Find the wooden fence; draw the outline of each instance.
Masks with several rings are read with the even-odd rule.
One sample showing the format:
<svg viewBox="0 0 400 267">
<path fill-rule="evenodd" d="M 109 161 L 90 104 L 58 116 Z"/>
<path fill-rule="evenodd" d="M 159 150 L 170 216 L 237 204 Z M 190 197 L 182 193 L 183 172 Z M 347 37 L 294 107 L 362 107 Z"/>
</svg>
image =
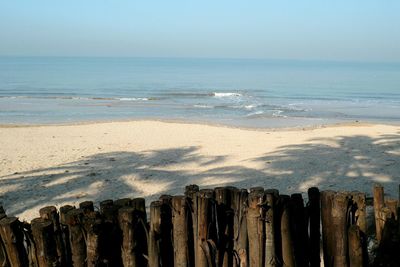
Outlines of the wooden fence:
<svg viewBox="0 0 400 267">
<path fill-rule="evenodd" d="M 149 221 L 146 212 L 145 200 L 141 198 L 102 201 L 97 209 L 90 201 L 80 203 L 79 208 L 67 205 L 57 210 L 53 205 L 40 209 L 39 216 L 30 223 L 20 222 L 16 217 L 7 217 L 3 209 L 0 210 L 0 266 L 53 266 L 113 266 L 151 267 L 168 266 L 228 267 L 295 266 L 320 266 L 322 260 L 325 266 L 357 267 L 362 266 L 399 266 L 399 248 L 398 200 L 384 199 L 383 187 L 378 185 L 373 188 L 376 230 L 368 233 L 366 215 L 366 195 L 359 192 L 349 192 L 319 191 L 316 187 L 308 189 L 308 201 L 305 205 L 301 194 L 281 195 L 277 190 L 258 187 L 249 190 L 226 187 L 199 190 L 197 185 L 186 186 L 185 195 L 179 196 L 164 195 L 150 204 Z M 368 235 L 373 238 L 376 234 L 378 245 L 374 262 L 369 262 L 367 247 Z"/>
</svg>

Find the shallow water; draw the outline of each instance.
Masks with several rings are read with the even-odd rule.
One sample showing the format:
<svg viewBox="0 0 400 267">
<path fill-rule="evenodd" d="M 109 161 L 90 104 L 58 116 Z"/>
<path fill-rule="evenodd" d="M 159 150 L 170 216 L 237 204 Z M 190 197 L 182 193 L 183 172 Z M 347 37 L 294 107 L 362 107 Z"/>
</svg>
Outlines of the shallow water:
<svg viewBox="0 0 400 267">
<path fill-rule="evenodd" d="M 400 122 L 400 64 L 390 63 L 365 63 L 277 60 L 181 59 L 155 58 L 82 58 L 30 57 L 0 57 L 0 123 L 34 124 L 108 120 L 141 119 L 180 119 L 194 121 L 213 122 L 236 126 L 257 127 L 285 127 L 318 125 L 337 122 L 360 121 L 394 123 Z"/>
</svg>

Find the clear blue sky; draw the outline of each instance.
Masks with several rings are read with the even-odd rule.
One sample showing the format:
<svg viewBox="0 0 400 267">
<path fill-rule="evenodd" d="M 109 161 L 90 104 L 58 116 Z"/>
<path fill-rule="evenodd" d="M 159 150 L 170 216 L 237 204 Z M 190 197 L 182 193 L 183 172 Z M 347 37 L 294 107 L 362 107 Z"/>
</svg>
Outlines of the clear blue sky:
<svg viewBox="0 0 400 267">
<path fill-rule="evenodd" d="M 199 1 L 181 0 L 138 1 L 130 0 L 0 0 L 0 55 L 69 56 L 143 56 L 166 57 L 210 57 L 323 59 L 369 61 L 400 61 L 400 0 L 336 0 L 332 1 L 316 0 L 289 1 L 285 0 L 255 0 L 251 1 L 219 0 L 203 0 Z"/>
</svg>

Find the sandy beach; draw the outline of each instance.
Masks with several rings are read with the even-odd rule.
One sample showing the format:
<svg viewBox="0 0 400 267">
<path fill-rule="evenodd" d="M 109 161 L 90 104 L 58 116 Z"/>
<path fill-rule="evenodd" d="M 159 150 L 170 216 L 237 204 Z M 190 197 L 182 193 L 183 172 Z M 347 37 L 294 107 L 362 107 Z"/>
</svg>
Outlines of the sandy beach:
<svg viewBox="0 0 400 267">
<path fill-rule="evenodd" d="M 29 220 L 37 216 L 38 209 L 47 205 L 77 204 L 85 200 L 97 201 L 127 197 L 145 197 L 148 203 L 162 194 L 182 194 L 185 186 L 194 183 L 204 187 L 230 185 L 246 188 L 257 186 L 279 189 L 281 193 L 306 192 L 309 187 L 317 185 L 320 189 L 345 190 L 358 190 L 370 194 L 374 183 L 383 183 L 388 196 L 397 197 L 400 180 L 400 126 L 359 124 L 326 126 L 310 129 L 263 129 L 255 130 L 187 123 L 152 121 L 132 121 L 128 122 L 110 122 L 67 125 L 27 126 L 4 126 L 0 128 L 0 200 L 9 214 L 18 216 L 22 219 Z"/>
</svg>

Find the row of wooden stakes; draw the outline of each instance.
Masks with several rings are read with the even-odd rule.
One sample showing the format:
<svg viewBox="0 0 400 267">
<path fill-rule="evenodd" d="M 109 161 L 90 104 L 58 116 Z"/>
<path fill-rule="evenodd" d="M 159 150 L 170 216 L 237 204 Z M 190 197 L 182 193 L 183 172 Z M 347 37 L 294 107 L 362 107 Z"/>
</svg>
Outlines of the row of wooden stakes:
<svg viewBox="0 0 400 267">
<path fill-rule="evenodd" d="M 99 208 L 95 208 L 92 201 L 81 202 L 78 208 L 67 205 L 58 210 L 52 205 L 39 210 L 40 217 L 28 222 L 20 222 L 16 217 L 7 217 L 4 210 L 0 209 L 0 265 L 13 267 L 26 266 L 45 267 L 64 266 L 157 267 L 212 267 L 321 266 L 321 250 L 324 266 L 360 267 L 369 265 L 367 243 L 366 195 L 359 192 L 348 192 L 320 191 L 315 187 L 308 189 L 308 201 L 305 205 L 301 194 L 283 195 L 274 189 L 265 190 L 260 186 L 249 190 L 232 187 L 223 187 L 199 190 L 198 185 L 188 185 L 183 196 L 164 195 L 150 204 L 150 217 L 148 222 L 144 198 L 109 200 L 100 202 Z M 374 187 L 374 205 L 376 224 L 376 235 L 379 245 L 374 266 L 398 266 L 398 255 L 399 225 L 397 219 L 398 201 L 384 199 L 383 187 L 378 185 Z"/>
</svg>

